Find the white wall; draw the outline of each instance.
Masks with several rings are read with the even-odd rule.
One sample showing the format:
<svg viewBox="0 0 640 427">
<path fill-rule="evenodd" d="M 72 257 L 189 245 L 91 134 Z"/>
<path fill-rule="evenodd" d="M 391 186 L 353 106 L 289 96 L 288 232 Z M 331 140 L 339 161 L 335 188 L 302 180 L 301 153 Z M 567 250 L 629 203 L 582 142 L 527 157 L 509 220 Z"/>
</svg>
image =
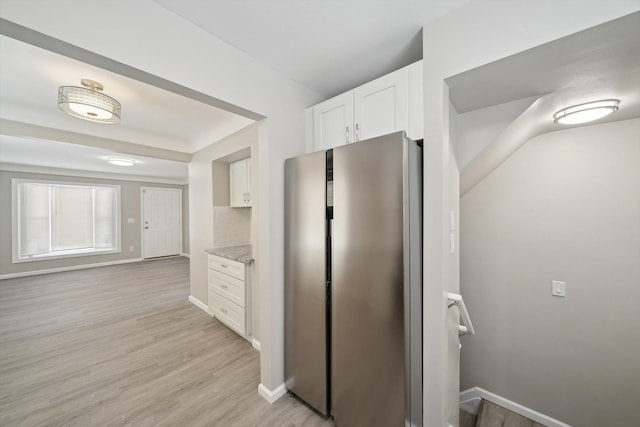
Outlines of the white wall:
<svg viewBox="0 0 640 427">
<path fill-rule="evenodd" d="M 640 332 L 636 329 L 640 285 L 640 118 L 553 132 L 534 138 L 468 193 L 461 201 L 462 249 L 462 289 L 478 334 L 463 341 L 462 358 L 462 388 L 481 387 L 572 425 L 588 427 L 626 425 L 637 416 L 640 349 Z M 567 297 L 562 298 L 551 296 L 551 280 L 566 281 Z"/>
<path fill-rule="evenodd" d="M 458 396 L 452 392 L 449 365 L 458 363 L 458 356 L 447 349 L 450 336 L 457 334 L 455 326 L 447 316 L 446 291 L 456 289 L 459 281 L 449 273 L 449 230 L 450 192 L 455 190 L 455 183 L 450 170 L 449 109 L 448 89 L 444 82 L 446 78 L 629 13 L 638 10 L 638 2 L 633 0 L 612 2 L 571 0 L 563 1 L 540 0 L 535 2 L 486 0 L 470 2 L 447 15 L 423 27 L 424 88 L 425 100 L 425 150 L 424 285 L 424 394 L 425 426 L 443 426 L 450 422 L 454 423 Z"/>
<path fill-rule="evenodd" d="M 497 140 L 500 134 L 522 113 L 538 98 L 536 97 L 518 100 L 472 111 L 460 114 L 457 120 L 457 136 L 455 149 L 458 160 L 459 169 L 461 170 L 477 155 L 486 147 Z"/>
<path fill-rule="evenodd" d="M 141 187 L 173 188 L 182 190 L 183 196 L 182 212 L 188 214 L 188 199 L 183 198 L 188 186 L 140 181 L 124 180 L 114 174 L 100 174 L 101 178 L 97 178 L 90 176 L 82 176 L 82 171 L 60 169 L 56 169 L 56 174 L 21 172 L 10 170 L 0 170 L 0 277 L 10 277 L 55 269 L 72 268 L 94 264 L 124 262 L 128 261 L 141 260 L 142 255 L 141 246 L 142 242 L 141 217 Z M 31 179 L 47 181 L 75 182 L 89 184 L 100 184 L 119 185 L 121 201 L 121 251 L 117 253 L 102 254 L 16 263 L 12 263 L 12 195 L 11 182 L 12 178 Z M 183 252 L 189 253 L 189 238 L 183 235 Z M 183 222 L 183 233 L 188 232 L 188 220 Z M 127 218 L 133 218 L 135 222 L 131 224 L 127 222 Z M 128 247 L 134 247 L 133 251 L 129 253 Z M 111 179 L 103 178 L 110 175 Z"/>
<path fill-rule="evenodd" d="M 261 214 L 257 222 L 259 238 L 256 256 L 263 261 L 255 266 L 265 296 L 261 300 L 261 381 L 269 389 L 274 389 L 283 383 L 283 316 L 283 171 L 284 159 L 304 152 L 304 109 L 321 100 L 318 95 L 289 80 L 282 75 L 177 16 L 149 0 L 129 2 L 108 2 L 61 0 L 54 2 L 43 0 L 4 0 L 1 11 L 3 18 L 155 75 L 262 115 L 268 118 L 259 132 L 259 180 L 255 181 L 259 187 Z M 211 232 L 210 220 L 191 217 L 191 229 Z M 190 183 L 190 202 L 192 207 L 198 190 Z M 192 240 L 191 245 L 192 263 L 199 250 Z"/>
</svg>

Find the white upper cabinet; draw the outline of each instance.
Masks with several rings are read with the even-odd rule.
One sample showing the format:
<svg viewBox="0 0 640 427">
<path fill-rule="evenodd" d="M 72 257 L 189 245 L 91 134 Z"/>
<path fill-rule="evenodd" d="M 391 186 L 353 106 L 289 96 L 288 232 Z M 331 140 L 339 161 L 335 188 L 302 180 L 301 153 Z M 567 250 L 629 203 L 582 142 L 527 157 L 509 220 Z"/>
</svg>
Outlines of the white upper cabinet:
<svg viewBox="0 0 640 427">
<path fill-rule="evenodd" d="M 251 207 L 251 162 L 250 158 L 231 163 L 229 164 L 230 181 L 230 207 Z"/>
<path fill-rule="evenodd" d="M 330 99 L 313 107 L 314 122 L 314 148 L 316 151 L 329 149 L 335 146 L 342 145 L 353 141 L 353 130 L 354 100 L 352 92 L 348 92 Z"/>
<path fill-rule="evenodd" d="M 402 130 L 406 131 L 409 137 L 420 140 L 423 134 L 422 101 L 422 61 L 415 63 L 316 105 L 311 108 L 313 112 L 313 132 L 307 133 L 313 136 L 313 147 L 316 151 L 328 149 L 342 145 Z"/>
<path fill-rule="evenodd" d="M 408 70 L 404 68 L 395 72 L 382 77 L 361 86 L 353 90 L 354 104 L 354 142 L 394 132 L 400 130 L 407 130 L 408 124 Z"/>
</svg>

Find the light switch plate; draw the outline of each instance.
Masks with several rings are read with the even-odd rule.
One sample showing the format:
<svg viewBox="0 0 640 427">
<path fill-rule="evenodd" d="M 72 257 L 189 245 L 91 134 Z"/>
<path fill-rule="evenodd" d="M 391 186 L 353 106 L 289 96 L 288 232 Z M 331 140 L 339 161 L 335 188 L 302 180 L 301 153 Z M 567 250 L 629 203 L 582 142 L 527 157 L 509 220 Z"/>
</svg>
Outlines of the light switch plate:
<svg viewBox="0 0 640 427">
<path fill-rule="evenodd" d="M 566 296 L 566 283 L 561 281 L 552 281 L 552 294 L 553 296 L 564 297 Z"/>
<path fill-rule="evenodd" d="M 128 218 L 127 221 L 129 224 L 133 224 L 135 222 L 134 218 Z"/>
</svg>

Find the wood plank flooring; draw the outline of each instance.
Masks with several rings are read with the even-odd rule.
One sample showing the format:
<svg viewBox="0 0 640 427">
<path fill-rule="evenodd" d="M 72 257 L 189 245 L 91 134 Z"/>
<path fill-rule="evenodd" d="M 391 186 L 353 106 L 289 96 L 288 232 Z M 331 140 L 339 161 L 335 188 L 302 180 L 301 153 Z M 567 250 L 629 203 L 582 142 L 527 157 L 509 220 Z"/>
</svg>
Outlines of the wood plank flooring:
<svg viewBox="0 0 640 427">
<path fill-rule="evenodd" d="M 259 353 L 246 341 L 188 302 L 189 284 L 188 261 L 185 257 L 168 259 L 4 280 L 0 281 L 0 426 L 258 426 L 263 427 L 332 426 L 331 422 L 318 415 L 295 398 L 285 396 L 271 406 L 258 395 L 259 373 Z"/>
</svg>

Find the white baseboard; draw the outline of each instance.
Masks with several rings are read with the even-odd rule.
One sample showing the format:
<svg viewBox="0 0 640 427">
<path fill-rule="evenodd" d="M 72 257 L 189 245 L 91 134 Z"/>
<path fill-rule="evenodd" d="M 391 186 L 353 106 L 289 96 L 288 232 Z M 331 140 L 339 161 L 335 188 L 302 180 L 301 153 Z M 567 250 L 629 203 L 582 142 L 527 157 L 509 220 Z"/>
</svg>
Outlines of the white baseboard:
<svg viewBox="0 0 640 427">
<path fill-rule="evenodd" d="M 253 338 L 251 342 L 252 342 L 253 349 L 254 348 L 258 351 L 262 350 L 261 349 L 261 343 L 257 339 Z"/>
<path fill-rule="evenodd" d="M 140 262 L 144 260 L 141 258 L 133 258 L 135 259 L 130 259 L 97 263 L 70 266 L 47 269 L 27 271 L 27 272 L 12 273 L 0 275 L 0 280 L 14 278 L 52 273 L 76 270 L 94 268 L 122 264 Z"/>
<path fill-rule="evenodd" d="M 187 258 L 190 258 L 190 254 L 188 253 L 182 253 L 179 255 Z"/>
<path fill-rule="evenodd" d="M 204 303 L 192 295 L 189 295 L 189 296 L 188 300 L 197 307 L 201 309 L 211 316 L 213 316 L 213 314 L 209 309 L 208 305 Z"/>
<path fill-rule="evenodd" d="M 273 391 L 269 389 L 261 383 L 258 387 L 258 393 L 266 400 L 271 404 L 275 402 L 286 393 L 285 384 L 282 384 L 274 389 Z"/>
<path fill-rule="evenodd" d="M 546 426 L 551 427 L 571 427 L 570 425 L 557 420 L 517 403 L 478 387 L 474 387 L 469 389 L 465 390 L 460 393 L 460 407 L 466 411 L 475 415 L 478 411 L 480 403 L 480 399 L 484 399 Z"/>
</svg>

